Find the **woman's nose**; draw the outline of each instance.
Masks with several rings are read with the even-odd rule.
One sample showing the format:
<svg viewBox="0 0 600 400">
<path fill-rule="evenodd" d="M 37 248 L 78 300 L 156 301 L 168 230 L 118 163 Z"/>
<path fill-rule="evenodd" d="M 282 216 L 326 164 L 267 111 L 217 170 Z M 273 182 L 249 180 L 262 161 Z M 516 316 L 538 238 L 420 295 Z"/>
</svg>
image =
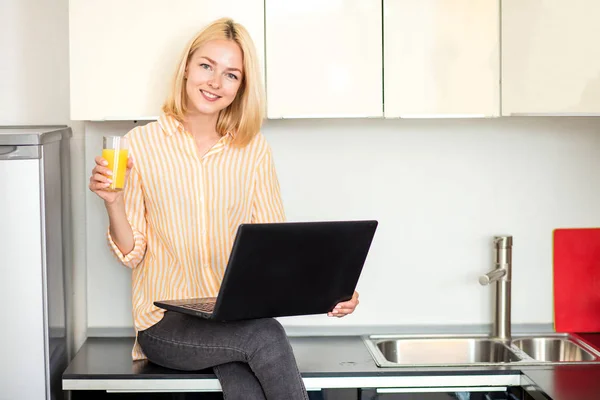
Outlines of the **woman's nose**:
<svg viewBox="0 0 600 400">
<path fill-rule="evenodd" d="M 220 88 L 220 80 L 217 75 L 216 77 L 211 78 L 208 82 L 208 84 L 211 88 L 215 88 L 216 89 Z"/>
</svg>

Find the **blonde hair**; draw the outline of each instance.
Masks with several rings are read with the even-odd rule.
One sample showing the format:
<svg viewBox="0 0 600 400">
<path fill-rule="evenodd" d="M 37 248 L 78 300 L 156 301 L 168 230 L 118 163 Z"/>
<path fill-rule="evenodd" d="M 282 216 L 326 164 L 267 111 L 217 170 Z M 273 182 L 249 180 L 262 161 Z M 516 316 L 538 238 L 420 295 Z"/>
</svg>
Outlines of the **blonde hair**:
<svg viewBox="0 0 600 400">
<path fill-rule="evenodd" d="M 208 41 L 217 40 L 231 40 L 238 44 L 242 51 L 243 57 L 243 77 L 237 94 L 233 102 L 226 108 L 220 111 L 217 121 L 216 130 L 222 136 L 230 132 L 234 135 L 233 146 L 243 147 L 249 143 L 260 130 L 265 114 L 264 108 L 265 97 L 259 63 L 254 44 L 247 30 L 240 24 L 228 18 L 222 18 L 213 22 L 200 31 L 190 42 L 183 53 L 176 70 L 169 94 L 162 108 L 163 112 L 183 122 L 187 111 L 186 101 L 187 97 L 185 87 L 185 74 L 188 63 L 195 51 Z"/>
</svg>

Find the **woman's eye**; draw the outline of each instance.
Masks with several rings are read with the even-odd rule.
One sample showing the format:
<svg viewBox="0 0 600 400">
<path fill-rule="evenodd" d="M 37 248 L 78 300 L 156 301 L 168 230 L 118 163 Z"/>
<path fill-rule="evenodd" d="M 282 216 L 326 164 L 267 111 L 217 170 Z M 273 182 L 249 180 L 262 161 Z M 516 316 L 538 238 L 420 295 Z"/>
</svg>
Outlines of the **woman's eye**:
<svg viewBox="0 0 600 400">
<path fill-rule="evenodd" d="M 229 73 L 228 72 L 227 77 L 234 80 L 237 80 L 238 78 L 235 74 Z"/>
<path fill-rule="evenodd" d="M 209 70 L 211 69 L 211 66 L 207 64 L 203 63 L 202 64 L 201 62 L 200 67 L 204 69 Z"/>
</svg>

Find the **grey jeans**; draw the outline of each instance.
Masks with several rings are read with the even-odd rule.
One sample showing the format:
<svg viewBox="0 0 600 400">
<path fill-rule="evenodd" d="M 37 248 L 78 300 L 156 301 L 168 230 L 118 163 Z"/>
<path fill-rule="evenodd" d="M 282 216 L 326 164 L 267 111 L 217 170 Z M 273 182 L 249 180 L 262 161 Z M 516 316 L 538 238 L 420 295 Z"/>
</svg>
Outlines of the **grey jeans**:
<svg viewBox="0 0 600 400">
<path fill-rule="evenodd" d="M 162 320 L 153 326 L 138 333 L 139 344 L 150 361 L 161 366 L 173 369 L 192 371 L 213 367 L 222 387 L 224 399 L 229 400 L 245 399 L 294 400 L 298 399 L 307 400 L 308 396 L 299 372 L 293 352 L 283 327 L 274 319 L 263 319 L 229 322 L 217 322 L 174 312 L 166 312 Z"/>
</svg>

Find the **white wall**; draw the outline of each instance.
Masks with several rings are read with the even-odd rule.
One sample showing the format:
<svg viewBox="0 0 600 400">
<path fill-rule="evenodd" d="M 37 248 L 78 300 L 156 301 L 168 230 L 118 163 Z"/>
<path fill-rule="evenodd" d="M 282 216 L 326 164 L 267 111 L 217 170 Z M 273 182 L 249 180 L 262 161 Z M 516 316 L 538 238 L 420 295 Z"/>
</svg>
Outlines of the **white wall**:
<svg viewBox="0 0 600 400">
<path fill-rule="evenodd" d="M 64 124 L 73 127 L 73 137 L 71 141 L 71 165 L 74 249 L 73 259 L 74 265 L 73 273 L 74 285 L 73 299 L 75 319 L 75 340 L 77 349 L 85 339 L 87 323 L 86 317 L 85 274 L 85 199 L 84 195 L 85 185 L 83 174 L 84 135 L 82 123 L 69 121 L 68 5 L 68 0 L 0 0 L 0 125 L 35 125 Z"/>
<path fill-rule="evenodd" d="M 288 216 L 290 220 L 379 218 L 380 226 L 359 286 L 362 302 L 355 315 L 341 320 L 314 317 L 285 319 L 286 325 L 437 324 L 490 323 L 491 287 L 479 287 L 476 277 L 490 269 L 490 237 L 496 233 L 514 234 L 513 318 L 515 322 L 552 322 L 551 253 L 551 229 L 563 226 L 600 226 L 600 189 L 597 183 L 600 159 L 600 118 L 516 118 L 487 120 L 325 120 L 269 121 L 263 129 L 274 149 Z M 84 136 L 82 124 L 69 121 L 68 52 L 68 0 L 0 0 L 0 125 L 61 123 L 74 126 L 71 152 L 74 231 L 75 324 L 78 345 L 85 339 L 86 327 L 131 327 L 129 271 L 116 262 L 108 251 L 104 237 L 106 221 L 102 204 L 86 188 L 93 155 L 98 151 L 102 134 L 125 133 L 134 123 L 89 123 Z"/>
<path fill-rule="evenodd" d="M 273 147 L 288 218 L 294 220 L 377 218 L 380 225 L 359 285 L 361 304 L 354 315 L 341 320 L 317 316 L 284 318 L 285 326 L 316 325 L 347 325 L 484 324 L 491 322 L 492 287 L 481 287 L 476 279 L 491 268 L 491 237 L 496 234 L 514 235 L 513 264 L 513 323 L 552 323 L 552 230 L 559 227 L 600 226 L 600 188 L 597 177 L 600 170 L 600 118 L 503 118 L 484 120 L 317 120 L 267 121 L 264 132 Z M 109 252 L 105 241 L 106 217 L 101 201 L 88 191 L 87 199 L 88 275 L 88 315 L 90 328 L 119 328 L 132 326 L 130 306 L 130 271 L 118 264 Z M 91 123 L 86 125 L 86 168 L 91 170 L 94 156 L 99 153 L 102 134 L 124 134 L 135 124 L 125 123 Z"/>
<path fill-rule="evenodd" d="M 68 0 L 47 0 L 42 2 L 34 0 L 1 0 L 0 5 L 0 80 L 0 125 L 7 125 L 17 123 L 42 124 L 63 123 L 68 120 L 69 112 L 68 27 Z"/>
</svg>

